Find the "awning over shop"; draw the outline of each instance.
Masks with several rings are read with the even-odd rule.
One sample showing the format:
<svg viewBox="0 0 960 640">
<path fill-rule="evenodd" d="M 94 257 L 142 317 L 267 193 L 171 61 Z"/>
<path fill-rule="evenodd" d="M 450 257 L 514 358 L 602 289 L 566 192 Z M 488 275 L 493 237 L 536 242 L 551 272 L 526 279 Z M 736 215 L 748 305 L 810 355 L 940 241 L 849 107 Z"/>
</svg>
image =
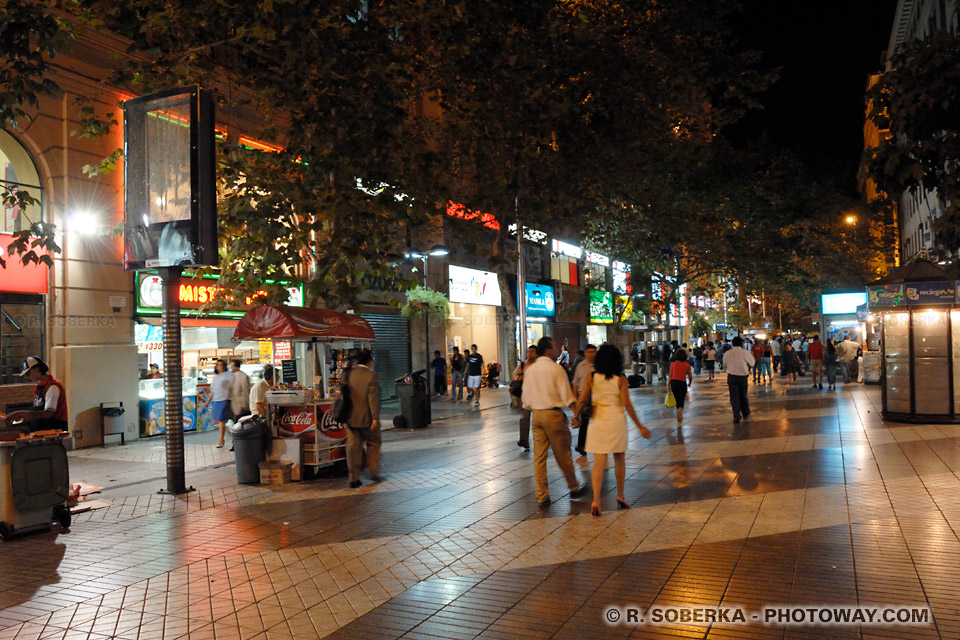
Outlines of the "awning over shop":
<svg viewBox="0 0 960 640">
<path fill-rule="evenodd" d="M 347 339 L 370 341 L 375 340 L 375 334 L 369 323 L 359 316 L 321 309 L 280 306 L 261 306 L 247 312 L 240 320 L 234 334 L 234 339 L 240 341 L 266 339 L 296 339 L 307 340 L 315 338 L 332 340 Z"/>
</svg>

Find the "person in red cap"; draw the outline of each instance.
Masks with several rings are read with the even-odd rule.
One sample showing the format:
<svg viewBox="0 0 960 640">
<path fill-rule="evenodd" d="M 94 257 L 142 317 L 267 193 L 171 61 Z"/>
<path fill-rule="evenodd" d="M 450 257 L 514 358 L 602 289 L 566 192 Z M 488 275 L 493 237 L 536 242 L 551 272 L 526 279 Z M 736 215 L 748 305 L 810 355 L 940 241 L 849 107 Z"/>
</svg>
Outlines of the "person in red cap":
<svg viewBox="0 0 960 640">
<path fill-rule="evenodd" d="M 9 427 L 18 422 L 25 421 L 29 431 L 50 430 L 67 430 L 68 418 L 65 387 L 62 383 L 49 374 L 49 368 L 39 356 L 29 356 L 23 361 L 20 377 L 26 376 L 30 380 L 36 383 L 33 411 L 15 411 L 7 416 L 6 422 Z"/>
</svg>

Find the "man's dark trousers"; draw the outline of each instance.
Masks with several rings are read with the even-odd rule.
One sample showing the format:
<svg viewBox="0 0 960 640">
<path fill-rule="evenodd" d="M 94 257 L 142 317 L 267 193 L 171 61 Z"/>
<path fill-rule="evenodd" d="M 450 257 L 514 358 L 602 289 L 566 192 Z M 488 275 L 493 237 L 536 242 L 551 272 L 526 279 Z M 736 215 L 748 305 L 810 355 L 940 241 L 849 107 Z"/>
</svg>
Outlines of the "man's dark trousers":
<svg viewBox="0 0 960 640">
<path fill-rule="evenodd" d="M 749 376 L 732 375 L 728 374 L 727 378 L 730 400 L 733 412 L 734 420 L 739 420 L 741 416 L 746 417 L 749 415 L 750 411 L 747 393 Z"/>
<path fill-rule="evenodd" d="M 580 453 L 585 452 L 585 447 L 587 430 L 590 420 L 590 412 L 585 411 L 580 414 L 580 425 L 578 429 L 578 437 L 576 451 Z"/>
</svg>

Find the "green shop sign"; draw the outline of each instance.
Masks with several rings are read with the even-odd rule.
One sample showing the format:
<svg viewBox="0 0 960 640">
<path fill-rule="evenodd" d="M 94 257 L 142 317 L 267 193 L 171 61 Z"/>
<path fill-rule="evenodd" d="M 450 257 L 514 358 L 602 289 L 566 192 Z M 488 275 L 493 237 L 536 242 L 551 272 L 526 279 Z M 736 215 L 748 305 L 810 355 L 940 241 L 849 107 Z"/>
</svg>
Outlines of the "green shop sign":
<svg viewBox="0 0 960 640">
<path fill-rule="evenodd" d="M 613 302 L 613 294 L 609 292 L 594 290 L 589 290 L 589 308 L 590 312 L 589 317 L 591 323 L 604 324 L 612 324 L 614 319 Z"/>
</svg>

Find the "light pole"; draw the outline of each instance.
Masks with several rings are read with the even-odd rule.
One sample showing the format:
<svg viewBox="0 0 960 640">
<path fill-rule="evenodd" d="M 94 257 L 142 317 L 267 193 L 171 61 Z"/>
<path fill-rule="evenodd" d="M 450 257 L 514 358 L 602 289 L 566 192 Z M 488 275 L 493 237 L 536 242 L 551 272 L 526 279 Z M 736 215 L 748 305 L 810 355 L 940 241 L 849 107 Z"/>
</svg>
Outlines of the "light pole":
<svg viewBox="0 0 960 640">
<path fill-rule="evenodd" d="M 434 245 L 432 248 L 425 252 L 413 247 L 407 249 L 404 253 L 404 257 L 408 259 L 419 259 L 423 261 L 424 283 L 424 289 L 429 289 L 428 272 L 428 262 L 430 257 L 437 256 L 445 256 L 449 254 L 449 250 L 444 245 Z M 429 339 L 430 314 L 428 310 L 425 314 L 425 367 L 429 379 L 430 358 Z"/>
</svg>

